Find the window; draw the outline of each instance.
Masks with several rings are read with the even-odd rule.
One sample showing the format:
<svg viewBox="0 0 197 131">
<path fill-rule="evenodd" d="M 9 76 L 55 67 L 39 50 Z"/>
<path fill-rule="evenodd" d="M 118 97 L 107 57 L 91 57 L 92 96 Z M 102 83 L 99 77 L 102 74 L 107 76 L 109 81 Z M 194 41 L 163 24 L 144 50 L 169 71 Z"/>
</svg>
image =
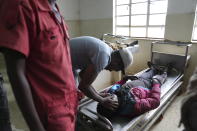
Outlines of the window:
<svg viewBox="0 0 197 131">
<path fill-rule="evenodd" d="M 196 5 L 195 18 L 193 29 L 192 37 L 192 41 L 197 41 L 197 7 Z"/>
<path fill-rule="evenodd" d="M 166 16 L 167 10 L 168 0 L 114 0 L 115 4 L 114 11 L 114 27 L 114 31 L 115 35 L 121 35 L 135 37 L 142 37 L 147 38 L 145 37 L 154 38 L 164 38 L 165 26 Z"/>
</svg>

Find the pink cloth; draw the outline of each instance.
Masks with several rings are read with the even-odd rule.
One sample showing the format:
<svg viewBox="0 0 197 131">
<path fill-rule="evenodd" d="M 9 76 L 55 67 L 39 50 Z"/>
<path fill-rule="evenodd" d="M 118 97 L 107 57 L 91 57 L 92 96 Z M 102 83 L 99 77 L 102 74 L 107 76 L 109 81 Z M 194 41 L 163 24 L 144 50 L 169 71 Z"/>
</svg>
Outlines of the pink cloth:
<svg viewBox="0 0 197 131">
<path fill-rule="evenodd" d="M 136 114 L 141 114 L 150 110 L 157 108 L 160 104 L 160 87 L 156 86 L 153 86 L 151 90 L 146 90 L 142 88 L 134 88 L 132 89 L 133 93 L 133 94 L 135 97 L 136 102 L 135 106 Z"/>
</svg>

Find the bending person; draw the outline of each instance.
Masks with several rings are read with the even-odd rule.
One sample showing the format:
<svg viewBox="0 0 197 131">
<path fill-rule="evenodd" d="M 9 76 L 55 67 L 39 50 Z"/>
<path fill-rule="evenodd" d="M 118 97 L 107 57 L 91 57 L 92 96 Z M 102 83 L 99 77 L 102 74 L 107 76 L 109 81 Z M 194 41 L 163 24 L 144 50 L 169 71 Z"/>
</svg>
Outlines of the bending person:
<svg viewBox="0 0 197 131">
<path fill-rule="evenodd" d="M 167 68 L 163 71 L 157 69 L 153 67 L 150 68 L 150 69 L 143 73 L 139 76 L 127 76 L 123 78 L 124 79 L 120 81 L 113 85 L 113 86 L 106 92 L 111 94 L 111 95 L 115 98 L 113 99 L 118 101 L 119 105 L 117 109 L 112 111 L 104 107 L 100 104 L 98 104 L 97 108 L 97 112 L 104 116 L 108 118 L 110 118 L 113 116 L 117 116 L 134 117 L 158 107 L 160 103 L 160 88 L 162 84 L 163 84 L 167 77 Z M 132 81 L 127 81 L 130 79 Z"/>
<path fill-rule="evenodd" d="M 136 47 L 130 47 L 119 50 L 114 50 L 105 43 L 102 41 L 96 38 L 87 36 L 81 36 L 83 37 L 78 37 L 70 40 L 71 55 L 72 61 L 73 71 L 78 88 L 80 90 L 87 96 L 92 99 L 100 103 L 104 106 L 112 110 L 117 108 L 118 104 L 116 101 L 113 101 L 111 96 L 103 96 L 96 92 L 96 91 L 91 85 L 95 80 L 100 72 L 105 69 L 111 71 L 124 71 L 128 66 L 132 64 L 133 58 L 132 53 L 136 51 Z M 79 79 L 80 77 L 80 81 L 78 81 Z"/>
</svg>

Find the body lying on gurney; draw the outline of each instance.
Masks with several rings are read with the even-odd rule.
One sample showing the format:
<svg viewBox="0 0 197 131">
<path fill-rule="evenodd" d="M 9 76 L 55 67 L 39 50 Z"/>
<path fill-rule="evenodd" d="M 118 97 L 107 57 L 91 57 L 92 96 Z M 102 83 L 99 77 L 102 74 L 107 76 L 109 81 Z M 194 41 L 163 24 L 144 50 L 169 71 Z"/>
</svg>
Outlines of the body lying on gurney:
<svg viewBox="0 0 197 131">
<path fill-rule="evenodd" d="M 113 116 L 120 116 L 132 118 L 146 112 L 156 108 L 159 106 L 160 102 L 160 95 L 161 91 L 160 87 L 165 81 L 167 77 L 167 72 L 169 72 L 169 67 L 162 68 L 162 69 L 157 67 L 157 66 L 150 63 L 148 63 L 150 69 L 143 73 L 139 76 L 127 76 L 123 78 L 124 79 L 116 83 L 110 88 L 105 92 L 110 94 L 113 95 L 114 99 L 118 101 L 119 105 L 117 109 L 115 110 L 110 110 L 104 107 L 100 104 L 97 105 L 97 112 L 102 115 L 108 118 L 110 118 Z M 127 81 L 130 80 L 132 81 Z"/>
</svg>

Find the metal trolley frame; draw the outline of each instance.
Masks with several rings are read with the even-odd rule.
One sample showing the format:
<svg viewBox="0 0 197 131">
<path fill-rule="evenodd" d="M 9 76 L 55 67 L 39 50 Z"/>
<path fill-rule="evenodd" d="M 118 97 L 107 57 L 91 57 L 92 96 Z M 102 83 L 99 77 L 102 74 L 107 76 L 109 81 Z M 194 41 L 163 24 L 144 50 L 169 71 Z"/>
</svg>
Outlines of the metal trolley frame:
<svg viewBox="0 0 197 131">
<path fill-rule="evenodd" d="M 172 72 L 168 77 L 165 83 L 162 85 L 161 90 L 161 99 L 160 106 L 157 108 L 132 119 L 125 118 L 119 117 L 115 117 L 111 119 L 110 120 L 102 116 L 96 112 L 96 110 L 97 102 L 93 101 L 94 100 L 86 99 L 82 100 L 79 106 L 78 113 L 77 126 L 77 130 L 82 131 L 82 130 L 91 131 L 102 131 L 100 130 L 107 131 L 111 130 L 116 131 L 125 131 L 129 130 L 134 131 L 143 131 L 148 130 L 165 110 L 172 101 L 176 96 L 181 88 L 181 86 L 183 82 L 182 80 L 186 66 L 190 57 L 188 54 L 188 50 L 191 45 L 191 43 L 178 42 L 170 41 L 160 41 L 156 42 L 152 42 L 151 45 L 151 60 L 154 64 L 165 65 L 168 63 L 173 63 L 173 67 L 177 70 Z M 157 44 L 175 45 L 175 46 L 179 47 L 185 47 L 185 53 L 183 54 L 172 54 L 155 51 L 153 50 L 153 46 Z M 146 69 L 136 74 L 137 75 L 141 74 L 142 73 L 148 69 Z M 107 89 L 111 87 L 106 88 Z"/>
</svg>

